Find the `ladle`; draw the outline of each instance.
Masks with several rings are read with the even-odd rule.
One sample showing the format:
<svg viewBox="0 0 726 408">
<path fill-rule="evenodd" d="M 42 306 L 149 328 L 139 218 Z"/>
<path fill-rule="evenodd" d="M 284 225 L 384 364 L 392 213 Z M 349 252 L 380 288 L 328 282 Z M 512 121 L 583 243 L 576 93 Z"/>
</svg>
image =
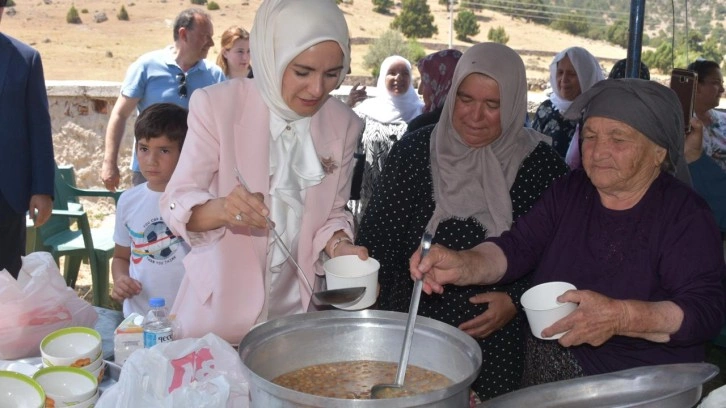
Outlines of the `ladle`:
<svg viewBox="0 0 726 408">
<path fill-rule="evenodd" d="M 361 299 L 367 289 L 364 287 L 354 287 L 337 289 L 315 292 L 306 275 L 293 256 L 291 252 L 276 230 L 269 216 L 266 216 L 266 223 L 268 227 L 274 235 L 275 240 L 280 246 L 296 268 L 298 272 L 304 279 L 312 295 L 313 302 L 318 305 L 330 305 L 351 303 Z M 249 193 L 251 191 L 236 167 L 234 170 L 238 181 Z"/>
<path fill-rule="evenodd" d="M 394 384 L 376 384 L 371 389 L 371 399 L 381 399 L 397 397 L 403 387 L 406 369 L 409 357 L 414 329 L 415 321 L 417 315 L 419 303 L 423 285 L 423 279 L 416 279 L 414 285 L 403 342 L 400 359 Z M 433 236 L 426 230 L 422 236 L 421 245 L 422 249 L 420 258 L 422 261 L 428 253 L 430 249 Z"/>
</svg>

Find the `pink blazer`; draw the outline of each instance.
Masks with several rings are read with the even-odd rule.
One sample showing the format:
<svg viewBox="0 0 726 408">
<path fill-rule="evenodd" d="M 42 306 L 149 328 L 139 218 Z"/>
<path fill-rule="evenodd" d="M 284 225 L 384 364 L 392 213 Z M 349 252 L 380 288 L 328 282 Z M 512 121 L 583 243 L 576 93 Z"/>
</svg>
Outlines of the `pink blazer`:
<svg viewBox="0 0 726 408">
<path fill-rule="evenodd" d="M 244 79 L 227 81 L 195 91 L 190 100 L 188 131 L 179 162 L 160 202 L 162 216 L 172 231 L 190 243 L 192 250 L 184 259 L 186 272 L 171 312 L 176 315 L 182 337 L 198 337 L 213 332 L 233 344 L 239 343 L 258 318 L 264 303 L 264 285 L 268 232 L 246 228 L 222 228 L 201 233 L 187 231 L 186 226 L 193 207 L 216 197 L 225 196 L 238 184 L 234 171 L 236 166 L 253 192 L 262 192 L 269 202 L 269 110 L 263 102 L 253 80 Z M 306 192 L 296 260 L 313 283 L 315 273 L 323 274 L 321 256 L 327 242 L 335 231 L 344 230 L 352 237 L 352 216 L 344 209 L 350 193 L 353 155 L 362 126 L 360 119 L 343 103 L 331 97 L 312 118 L 311 132 L 316 150 L 321 158 L 332 157 L 337 168 L 320 183 Z M 303 309 L 307 308 L 310 296 L 304 280 L 299 281 Z"/>
</svg>

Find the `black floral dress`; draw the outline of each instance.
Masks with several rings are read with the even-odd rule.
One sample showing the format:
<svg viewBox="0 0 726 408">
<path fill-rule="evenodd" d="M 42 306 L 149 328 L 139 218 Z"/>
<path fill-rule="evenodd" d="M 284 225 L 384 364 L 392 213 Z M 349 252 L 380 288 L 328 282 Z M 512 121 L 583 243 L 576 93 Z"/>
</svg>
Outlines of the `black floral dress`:
<svg viewBox="0 0 726 408">
<path fill-rule="evenodd" d="M 562 113 L 555 108 L 551 100 L 547 99 L 537 108 L 532 124 L 532 128 L 548 136 L 552 137 L 552 146 L 559 155 L 564 158 L 566 154 L 576 129 L 577 122 L 565 119 Z"/>
<path fill-rule="evenodd" d="M 432 125 L 406 135 L 393 146 L 361 225 L 357 243 L 368 248 L 371 256 L 380 262 L 379 280 L 381 292 L 378 301 L 378 309 L 407 312 L 413 287 L 408 268 L 409 257 L 418 247 L 422 233 L 435 208 L 430 162 L 430 137 L 434 126 Z M 489 337 L 478 341 L 483 353 L 483 362 L 479 377 L 472 386 L 482 401 L 517 389 L 521 379 L 524 356 L 524 333 L 521 326 L 523 317 L 521 311 L 514 320 Z M 521 294 L 528 288 L 528 281 L 524 279 L 508 285 L 456 287 L 447 285 L 444 295 L 422 295 L 419 310 L 420 315 L 439 320 L 456 327 L 486 311 L 487 304 L 471 304 L 468 299 L 475 294 L 494 291 L 507 292 L 518 307 Z M 540 143 L 523 162 L 510 193 L 512 199 L 514 219 L 526 213 L 553 180 L 567 172 L 567 167 L 547 143 Z M 450 219 L 441 222 L 435 234 L 433 242 L 457 250 L 470 249 L 485 240 L 486 230 L 474 218 L 464 220 Z"/>
</svg>

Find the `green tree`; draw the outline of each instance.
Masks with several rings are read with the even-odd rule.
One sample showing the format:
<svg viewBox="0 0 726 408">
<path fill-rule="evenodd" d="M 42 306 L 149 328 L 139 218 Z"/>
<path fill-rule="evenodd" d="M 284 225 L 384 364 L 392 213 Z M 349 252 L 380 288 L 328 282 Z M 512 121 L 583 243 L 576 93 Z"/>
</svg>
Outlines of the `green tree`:
<svg viewBox="0 0 726 408">
<path fill-rule="evenodd" d="M 438 33 L 438 28 L 433 24 L 434 18 L 428 5 L 425 0 L 403 0 L 401 14 L 395 17 L 390 27 L 396 30 L 400 30 L 407 38 L 429 38 Z"/>
<path fill-rule="evenodd" d="M 551 27 L 557 30 L 566 32 L 575 35 L 582 35 L 588 32 L 590 27 L 585 17 L 575 12 L 571 12 L 561 16 L 552 23 Z"/>
<path fill-rule="evenodd" d="M 478 22 L 474 13 L 466 9 L 460 11 L 454 21 L 454 29 L 456 33 L 456 38 L 461 41 L 470 41 L 470 37 L 477 35 L 480 31 Z"/>
<path fill-rule="evenodd" d="M 219 10 L 220 8 L 219 4 L 212 0 L 213 1 L 209 1 L 207 5 L 207 9 L 211 11 L 215 10 Z"/>
<path fill-rule="evenodd" d="M 629 22 L 623 19 L 619 19 L 607 28 L 606 34 L 606 38 L 608 42 L 627 48 L 628 44 L 629 30 Z"/>
<path fill-rule="evenodd" d="M 390 14 L 390 10 L 393 6 L 394 4 L 392 0 L 372 0 L 373 5 L 375 6 L 373 10 L 378 13 L 383 14 Z"/>
<path fill-rule="evenodd" d="M 76 8 L 75 8 L 73 4 L 67 13 L 66 18 L 67 23 L 72 24 L 81 24 L 82 22 L 80 18 L 79 14 Z"/>
<path fill-rule="evenodd" d="M 487 37 L 489 41 L 498 43 L 505 44 L 509 41 L 509 37 L 506 33 L 505 29 L 500 26 L 496 28 L 490 28 Z"/>
<path fill-rule="evenodd" d="M 407 41 L 399 31 L 389 30 L 385 32 L 369 46 L 368 51 L 363 59 L 364 65 L 369 70 L 374 77 L 378 76 L 381 64 L 386 57 L 393 55 L 400 55 L 414 63 L 425 56 L 425 50 L 414 38 Z"/>
<path fill-rule="evenodd" d="M 125 9 L 124 5 L 122 5 L 117 15 L 118 20 L 125 21 L 129 21 L 129 16 L 126 9 Z"/>
</svg>

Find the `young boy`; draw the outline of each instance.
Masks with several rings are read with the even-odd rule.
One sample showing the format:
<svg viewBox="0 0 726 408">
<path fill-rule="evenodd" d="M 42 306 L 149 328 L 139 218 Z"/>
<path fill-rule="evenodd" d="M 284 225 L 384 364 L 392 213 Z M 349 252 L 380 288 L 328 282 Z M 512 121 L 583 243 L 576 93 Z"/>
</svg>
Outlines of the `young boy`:
<svg viewBox="0 0 726 408">
<path fill-rule="evenodd" d="M 183 259 L 190 249 L 189 245 L 180 237 L 173 236 L 160 215 L 159 200 L 177 164 L 187 130 L 187 110 L 171 103 L 159 103 L 150 106 L 141 113 L 135 123 L 136 152 L 141 172 L 147 181 L 124 192 L 118 201 L 115 223 L 114 239 L 116 243 L 112 263 L 112 273 L 114 285 L 111 297 L 119 302 L 123 301 L 123 313 L 125 318 L 134 311 L 144 316 L 149 309 L 148 301 L 153 297 L 164 297 L 168 309 L 173 304 L 184 273 Z"/>
</svg>

